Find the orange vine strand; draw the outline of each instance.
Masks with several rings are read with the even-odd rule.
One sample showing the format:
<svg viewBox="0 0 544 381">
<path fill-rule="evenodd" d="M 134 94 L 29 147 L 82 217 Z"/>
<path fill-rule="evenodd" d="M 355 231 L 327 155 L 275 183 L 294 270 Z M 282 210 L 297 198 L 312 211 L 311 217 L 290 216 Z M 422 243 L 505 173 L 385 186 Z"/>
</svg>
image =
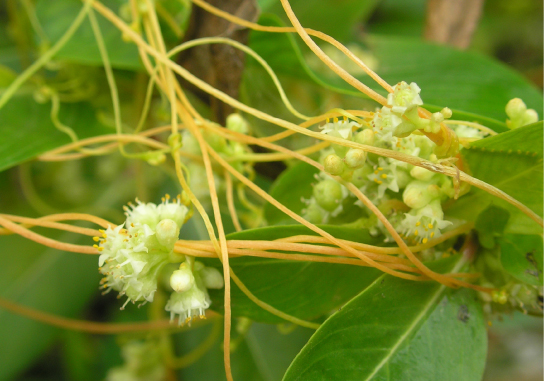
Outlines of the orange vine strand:
<svg viewBox="0 0 544 381">
<path fill-rule="evenodd" d="M 49 228 L 67 231 L 89 236 L 97 236 L 101 233 L 97 230 L 75 226 L 67 224 L 50 221 L 46 220 L 43 218 L 31 218 L 12 215 L 4 214 L 0 214 L 0 217 L 3 217 L 11 221 L 16 222 L 23 223 L 20 225 L 29 228 L 35 226 L 39 226 Z M 0 231 L 0 235 L 14 234 L 10 230 L 3 228 Z"/>
<path fill-rule="evenodd" d="M 133 332 L 152 331 L 156 331 L 173 329 L 178 330 L 178 326 L 173 326 L 168 319 L 155 321 L 127 323 L 105 323 L 74 319 L 63 317 L 57 315 L 51 314 L 21 305 L 0 297 L 0 307 L 22 316 L 53 326 L 65 329 L 95 334 L 117 334 Z"/>
<path fill-rule="evenodd" d="M 45 246 L 56 249 L 70 252 L 74 252 L 84 254 L 91 254 L 95 255 L 100 253 L 95 247 L 64 243 L 48 238 L 36 233 L 29 230 L 15 223 L 14 223 L 3 217 L 0 217 L 0 225 L 4 226 L 7 229 L 26 238 L 34 241 Z"/>
</svg>

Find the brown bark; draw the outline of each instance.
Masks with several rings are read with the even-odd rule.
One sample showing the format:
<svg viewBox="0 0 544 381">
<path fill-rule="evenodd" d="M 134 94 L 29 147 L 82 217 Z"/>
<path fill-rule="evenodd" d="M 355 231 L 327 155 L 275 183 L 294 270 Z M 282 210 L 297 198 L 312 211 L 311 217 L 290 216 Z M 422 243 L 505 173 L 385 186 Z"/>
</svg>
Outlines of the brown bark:
<svg viewBox="0 0 544 381">
<path fill-rule="evenodd" d="M 426 27 L 424 36 L 427 40 L 450 45 L 463 49 L 468 48 L 480 17 L 484 0 L 428 0 L 427 5 L 427 12 Z"/>
<path fill-rule="evenodd" d="M 196 47 L 182 53 L 178 58 L 178 62 L 184 67 L 199 78 L 232 97 L 237 99 L 239 95 L 239 87 L 244 66 L 244 53 L 230 46 L 223 44 L 215 44 Z M 249 30 L 238 26 L 207 12 L 199 7 L 194 6 L 185 40 L 191 40 L 204 37 L 227 37 L 247 45 Z M 256 21 L 258 14 L 258 8 L 255 0 L 210 0 L 208 3 L 227 12 L 250 21 Z M 232 107 L 210 96 L 206 93 L 184 81 L 183 86 L 190 89 L 201 99 L 211 106 L 215 119 L 219 123 L 224 124 L 226 117 L 233 112 Z"/>
</svg>

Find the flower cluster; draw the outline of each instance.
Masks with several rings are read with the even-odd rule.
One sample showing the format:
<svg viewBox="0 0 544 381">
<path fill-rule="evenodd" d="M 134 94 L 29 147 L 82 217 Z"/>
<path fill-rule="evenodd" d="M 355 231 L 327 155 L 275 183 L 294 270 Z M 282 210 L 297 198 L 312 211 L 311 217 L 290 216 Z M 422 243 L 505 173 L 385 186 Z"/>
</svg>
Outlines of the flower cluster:
<svg viewBox="0 0 544 381">
<path fill-rule="evenodd" d="M 125 223 L 114 228 L 108 227 L 106 231 L 101 230 L 102 236 L 93 238 L 99 243 L 94 246 L 100 251 L 99 264 L 99 271 L 106 276 L 100 281 L 106 292 L 113 290 L 119 291 L 120 295 L 127 295 L 127 300 L 123 308 L 129 301 L 136 302 L 140 301 L 151 302 L 157 289 L 157 280 L 159 272 L 168 261 L 179 235 L 180 229 L 190 215 L 188 207 L 182 204 L 180 196 L 171 202 L 168 194 L 160 205 L 140 203 L 137 199 L 137 205 L 129 204 L 131 208 L 125 207 L 127 219 Z"/>
<path fill-rule="evenodd" d="M 440 235 L 442 230 L 453 224 L 445 219 L 441 203 L 454 196 L 454 188 L 450 178 L 407 163 L 334 144 L 331 149 L 321 157 L 325 172 L 331 175 L 340 176 L 343 180 L 351 182 L 385 213 L 398 232 L 415 242 L 425 243 L 429 240 Z M 451 111 L 446 109 L 432 115 L 429 120 L 418 116 L 418 106 L 423 104 L 420 94 L 420 88 L 414 83 L 401 82 L 395 86 L 394 91 L 388 95 L 388 105 L 374 114 L 372 119 L 366 126 L 344 120 L 326 124 L 321 131 L 329 135 L 367 145 L 388 149 L 432 161 L 439 160 L 433 153 L 435 144 L 425 136 L 411 133 L 416 130 L 436 133 L 440 128 L 440 123 L 446 118 L 451 116 Z M 314 185 L 313 197 L 306 201 L 307 206 L 303 213 L 304 218 L 314 223 L 328 223 L 331 217 L 340 216 L 343 210 L 363 205 L 359 201 L 355 201 L 344 186 L 324 174 L 320 174 L 318 183 Z M 375 233 L 380 231 L 388 237 L 388 232 L 378 220 L 369 216 L 363 224 Z M 469 133 L 478 132 L 470 127 L 463 126 Z"/>
<path fill-rule="evenodd" d="M 106 379 L 108 381 L 148 380 L 161 380 L 165 379 L 166 371 L 160 345 L 158 341 L 149 339 L 145 341 L 133 340 L 123 344 L 121 353 L 124 361 L 122 366 L 113 368 L 108 371 Z"/>
<path fill-rule="evenodd" d="M 524 102 L 518 98 L 514 98 L 507 103 L 505 110 L 507 115 L 509 119 L 507 119 L 506 123 L 509 128 L 512 129 L 518 128 L 538 121 L 538 113 L 533 109 L 528 109 Z"/>
</svg>

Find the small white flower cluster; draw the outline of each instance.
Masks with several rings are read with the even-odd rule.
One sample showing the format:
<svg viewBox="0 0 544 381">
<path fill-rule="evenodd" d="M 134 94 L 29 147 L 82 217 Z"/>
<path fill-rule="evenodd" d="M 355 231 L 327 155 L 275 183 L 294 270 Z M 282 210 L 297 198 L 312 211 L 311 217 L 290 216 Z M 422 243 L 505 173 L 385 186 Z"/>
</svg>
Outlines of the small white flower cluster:
<svg viewBox="0 0 544 381">
<path fill-rule="evenodd" d="M 109 227 L 106 231 L 101 230 L 102 236 L 93 238 L 98 244 L 94 246 L 100 251 L 99 264 L 99 271 L 106 276 L 101 281 L 102 287 L 108 292 L 112 290 L 119 291 L 120 295 L 127 295 L 127 300 L 122 310 L 129 301 L 152 302 L 157 286 L 157 279 L 159 272 L 168 261 L 179 235 L 180 229 L 190 215 L 187 206 L 182 204 L 179 197 L 172 201 L 168 195 L 161 204 L 157 205 L 150 203 L 144 204 L 137 200 L 137 205 L 129 204 L 131 208 L 125 207 L 127 219 L 125 223 L 114 228 Z"/>
<path fill-rule="evenodd" d="M 211 304 L 207 289 L 221 289 L 224 285 L 223 277 L 217 269 L 205 266 L 200 262 L 194 262 L 191 267 L 190 260 L 181 264 L 179 269 L 173 272 L 170 279 L 170 284 L 174 291 L 166 305 L 165 309 L 170 312 L 170 317 L 172 321 L 179 314 L 178 323 L 180 325 L 190 323 L 193 318 L 205 318 L 205 311 Z"/>
<path fill-rule="evenodd" d="M 352 158 L 352 151 L 360 151 L 333 144 L 334 153 L 328 152 L 322 158 L 325 172 L 351 182 L 384 211 L 397 231 L 413 241 L 424 243 L 441 234 L 441 230 L 451 225 L 450 221 L 445 220 L 441 203 L 454 196 L 453 184 L 451 178 L 394 159 L 382 157 L 362 151 L 360 156 L 365 158 L 356 162 Z M 451 111 L 446 109 L 432 115 L 430 119 L 420 118 L 418 107 L 423 104 L 417 84 L 402 82 L 395 86 L 394 91 L 388 95 L 388 104 L 375 114 L 368 127 L 362 130 L 358 123 L 337 120 L 324 126 L 322 133 L 363 144 L 392 150 L 432 161 L 439 160 L 433 153 L 435 145 L 427 136 L 411 134 L 416 130 L 434 133 L 439 131 L 441 121 L 451 116 Z M 306 201 L 307 207 L 303 212 L 303 217 L 314 223 L 325 223 L 342 212 L 343 208 L 352 207 L 348 200 L 349 194 L 344 186 L 322 174 L 320 182 L 314 185 L 313 197 Z M 388 233 L 381 223 L 369 216 L 364 226 L 375 232 L 381 231 L 388 237 Z M 466 133 L 474 133 L 472 127 L 462 126 Z M 353 204 L 362 208 L 361 202 L 357 201 Z"/>
</svg>

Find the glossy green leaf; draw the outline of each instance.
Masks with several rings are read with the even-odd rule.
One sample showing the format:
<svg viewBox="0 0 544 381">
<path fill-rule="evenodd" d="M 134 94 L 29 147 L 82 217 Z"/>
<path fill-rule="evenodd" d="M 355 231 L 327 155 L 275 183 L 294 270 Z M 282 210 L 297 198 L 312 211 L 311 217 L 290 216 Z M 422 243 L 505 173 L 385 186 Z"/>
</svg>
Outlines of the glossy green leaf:
<svg viewBox="0 0 544 381">
<path fill-rule="evenodd" d="M 542 217 L 543 200 L 542 175 L 542 146 L 543 138 L 542 133 L 543 123 L 539 123 L 517 129 L 472 143 L 469 150 L 463 150 L 463 155 L 473 176 L 505 192 L 528 207 Z M 473 220 L 483 210 L 492 204 L 507 210 L 511 216 L 505 229 L 505 233 L 528 234 L 540 234 L 543 230 L 538 224 L 510 204 L 479 189 L 473 188 L 469 194 L 460 198 L 447 213 L 454 216 L 468 220 Z"/>
<path fill-rule="evenodd" d="M 499 240 L 501 250 L 500 257 L 503 268 L 512 276 L 525 283 L 533 285 L 542 286 L 543 282 L 543 277 L 542 273 L 543 265 L 543 241 L 541 236 L 535 235 L 523 235 L 507 234 Z"/>
<path fill-rule="evenodd" d="M 507 224 L 510 216 L 509 212 L 501 208 L 491 205 L 491 206 L 478 215 L 475 225 L 475 227 L 478 233 L 479 242 L 484 248 L 491 249 L 495 246 L 495 237 L 502 235 Z"/>
<path fill-rule="evenodd" d="M 318 169 L 302 162 L 283 172 L 276 180 L 268 193 L 285 206 L 297 214 L 301 214 L 306 205 L 302 202 L 301 198 L 309 198 L 312 194 L 313 188 L 312 183 L 316 182 L 315 175 L 319 173 Z M 270 225 L 276 225 L 297 222 L 271 204 L 267 203 L 264 208 L 264 214 L 265 218 Z"/>
<path fill-rule="evenodd" d="M 55 1 L 41 0 L 36 3 L 36 14 L 48 38 L 54 43 L 59 39 L 69 27 L 82 7 L 82 2 L 77 0 L 59 0 Z M 122 40 L 122 33 L 106 19 L 96 13 L 98 21 L 112 67 L 137 70 L 142 68 L 136 45 Z M 102 65 L 102 60 L 90 22 L 87 18 L 74 35 L 60 51 L 56 54 L 56 58 L 72 62 L 90 65 Z M 116 13 L 126 2 L 117 0 L 112 0 L 102 2 Z"/>
<path fill-rule="evenodd" d="M 384 274 L 327 320 L 316 332 L 292 363 L 283 380 L 395 380 L 412 381 L 456 380 L 476 381 L 482 378 L 486 358 L 487 336 L 481 307 L 475 300 L 474 293 L 465 289 L 452 292 L 437 283 L 407 281 Z M 440 264 L 440 270 L 459 269 L 460 258 L 456 257 Z"/>
<path fill-rule="evenodd" d="M 348 265 L 244 257 L 230 259 L 230 265 L 234 272 L 251 292 L 261 300 L 286 313 L 304 319 L 315 319 L 344 303 L 377 278 L 381 272 L 371 268 Z M 248 299 L 232 281 L 231 305 L 234 316 L 244 316 L 259 322 L 280 323 L 282 319 L 265 311 Z M 226 239 L 263 240 L 271 240 L 296 235 L 316 235 L 304 226 L 290 226 L 278 226 L 249 230 L 229 235 Z M 373 244 L 379 243 L 362 229 L 351 229 L 324 225 L 324 229 L 338 238 Z M 213 302 L 211 309 L 222 311 L 224 290 L 209 290 Z M 207 260 L 208 265 L 220 267 L 218 261 Z"/>
<path fill-rule="evenodd" d="M 0 153 L 0 171 L 1 171 L 33 158 L 42 153 L 70 142 L 70 137 L 56 129 L 50 118 L 51 103 L 37 104 L 31 96 L 15 96 L 0 112 Z M 59 116 L 60 121 L 77 132 L 79 139 L 114 131 L 100 124 L 97 120 L 93 109 L 88 103 L 70 103 L 61 105 Z"/>
<path fill-rule="evenodd" d="M 542 94 L 519 74 L 492 59 L 473 52 L 460 51 L 450 47 L 436 45 L 409 38 L 373 35 L 364 40 L 365 50 L 377 60 L 376 72 L 392 85 L 401 81 L 416 82 L 422 89 L 422 97 L 425 103 L 439 108 L 445 107 L 501 121 L 506 119 L 504 108 L 509 100 L 515 97 L 522 98 L 530 108 L 540 109 L 543 102 Z M 300 79 L 312 80 L 321 86 L 345 94 L 366 97 L 349 86 L 335 74 L 329 71 L 317 72 L 311 69 L 306 62 L 313 54 L 304 47 L 303 51 L 292 35 L 274 34 L 253 31 L 251 35 L 250 46 L 262 56 L 276 72 Z M 378 86 L 366 75 L 356 76 L 364 83 L 385 95 L 385 91 Z M 268 16 L 262 16 L 260 22 L 266 25 L 278 25 L 278 21 Z M 338 64 L 346 67 L 348 58 Z"/>
<path fill-rule="evenodd" d="M 311 6 L 304 0 L 291 0 L 289 3 L 300 22 L 304 27 L 318 30 L 331 36 L 339 40 L 343 40 L 353 35 L 358 24 L 367 20 L 380 0 L 359 1 L 361 0 L 345 0 L 340 2 L 333 0 L 323 0 L 319 2 L 319 5 Z M 267 12 L 271 12 L 283 18 L 284 22 L 291 25 L 279 0 L 270 1 L 262 0 L 259 2 L 264 4 L 263 11 Z"/>
<path fill-rule="evenodd" d="M 43 250 L 43 246 L 17 236 L 3 236 L 0 244 L 3 255 L 3 264 L 0 270 L 0 295 L 14 302 L 46 312 L 70 317 L 80 311 L 96 291 L 99 278 L 97 272 L 93 271 L 97 265 L 97 257 L 63 252 L 51 249 Z M 14 314 L 4 309 L 0 309 L 0 342 L 7 344 L 0 347 L 0 379 L 10 379 L 23 369 L 45 349 L 60 329 Z M 63 241 L 74 241 L 74 234 L 65 234 L 57 238 Z"/>
</svg>

